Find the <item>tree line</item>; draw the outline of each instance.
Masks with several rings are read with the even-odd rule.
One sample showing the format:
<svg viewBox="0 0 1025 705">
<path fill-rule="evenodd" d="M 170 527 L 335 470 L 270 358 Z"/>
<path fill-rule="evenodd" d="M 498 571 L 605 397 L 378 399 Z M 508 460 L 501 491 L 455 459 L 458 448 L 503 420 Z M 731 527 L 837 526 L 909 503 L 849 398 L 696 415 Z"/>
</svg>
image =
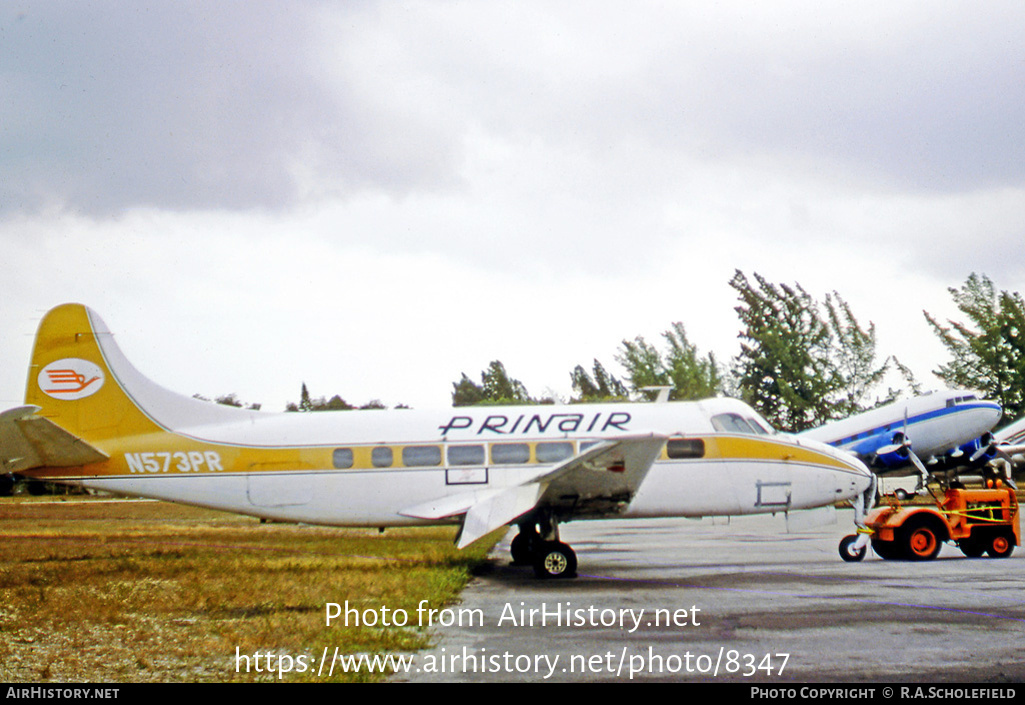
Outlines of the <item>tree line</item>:
<svg viewBox="0 0 1025 705">
<path fill-rule="evenodd" d="M 728 394 L 746 401 L 778 429 L 797 433 L 893 401 L 903 393 L 921 394 L 922 385 L 898 358 L 878 353 L 875 324 L 862 325 L 847 302 L 835 291 L 818 301 L 800 286 L 772 282 L 756 273 L 751 279 L 738 269 L 729 283 L 738 295 L 740 353 L 724 364 L 711 353 L 703 353 L 688 339 L 684 324 L 676 321 L 662 335 L 661 348 L 640 336 L 622 342 L 613 359 L 626 371 L 624 380 L 617 379 L 596 358 L 589 369 L 579 364 L 569 373 L 574 394 L 570 403 L 625 400 L 649 387 L 671 387 L 670 399 L 689 400 Z M 1002 404 L 1007 422 L 1025 414 L 1025 302 L 1017 292 L 999 291 L 987 276 L 972 274 L 961 287 L 948 289 L 966 321 L 942 323 L 926 311 L 922 312 L 948 351 L 952 359 L 933 372 L 948 386 L 973 390 Z M 531 397 L 522 383 L 509 375 L 499 360 L 482 372 L 480 385 L 464 374 L 453 386 L 452 405 L 545 403 L 551 399 Z M 883 385 L 894 379 L 901 380 L 897 388 Z"/>
<path fill-rule="evenodd" d="M 623 340 L 612 358 L 626 373 L 620 380 L 596 358 L 589 366 L 577 365 L 569 374 L 573 392 L 570 403 L 628 400 L 654 387 L 671 387 L 670 400 L 691 400 L 723 395 L 744 399 L 778 429 L 797 433 L 892 401 L 904 393 L 920 394 L 921 386 L 909 369 L 894 356 L 878 353 L 875 324 L 862 325 L 847 302 L 835 290 L 819 301 L 798 284 L 775 283 L 756 273 L 750 278 L 738 269 L 728 283 L 737 292 L 740 352 L 726 363 L 711 353 L 702 353 L 689 339 L 683 322 L 671 323 L 658 346 L 641 336 Z M 1002 404 L 1007 422 L 1025 414 L 1025 302 L 1017 292 L 999 291 L 986 275 L 971 274 L 961 287 L 948 289 L 965 320 L 941 322 L 926 311 L 925 318 L 950 354 L 950 360 L 932 372 L 948 386 L 974 390 Z M 553 396 L 532 396 L 523 383 L 511 375 L 499 359 L 480 372 L 479 383 L 464 373 L 452 385 L 452 406 L 491 404 L 538 404 L 563 402 Z M 386 408 L 378 399 L 356 407 L 339 396 L 313 398 L 303 383 L 299 402 L 287 405 L 288 412 Z M 215 400 L 235 406 L 245 406 L 233 394 Z M 900 380 L 896 389 L 888 384 Z"/>
</svg>

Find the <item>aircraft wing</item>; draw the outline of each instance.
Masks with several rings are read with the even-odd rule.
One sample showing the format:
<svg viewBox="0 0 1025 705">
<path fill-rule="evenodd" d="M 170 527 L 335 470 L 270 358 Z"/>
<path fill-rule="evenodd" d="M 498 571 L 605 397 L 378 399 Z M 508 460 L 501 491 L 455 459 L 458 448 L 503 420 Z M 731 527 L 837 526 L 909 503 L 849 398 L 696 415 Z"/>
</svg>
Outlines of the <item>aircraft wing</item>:
<svg viewBox="0 0 1025 705">
<path fill-rule="evenodd" d="M 996 441 L 998 450 L 1003 456 L 1011 461 L 1015 467 L 1020 467 L 1025 461 L 1025 424 L 1025 418 L 1021 418 L 993 434 Z"/>
<path fill-rule="evenodd" d="M 665 443 L 667 436 L 658 433 L 604 441 L 554 468 L 538 480 L 548 484 L 540 500 L 541 504 L 560 509 L 568 515 L 604 514 L 615 513 L 624 508 L 640 486 Z"/>
<path fill-rule="evenodd" d="M 463 515 L 463 526 L 456 545 L 462 548 L 491 532 L 514 521 L 538 506 L 552 507 L 565 516 L 599 515 L 618 512 L 627 505 L 661 451 L 666 439 L 664 435 L 651 434 L 603 441 L 537 476 L 521 484 L 506 488 L 479 490 L 440 498 L 405 509 L 400 513 L 406 516 L 435 520 Z"/>
<path fill-rule="evenodd" d="M 19 472 L 38 467 L 71 467 L 98 462 L 108 459 L 107 455 L 44 417 L 35 415 L 40 406 L 24 406 L 0 412 L 0 472 L 8 473 Z"/>
</svg>

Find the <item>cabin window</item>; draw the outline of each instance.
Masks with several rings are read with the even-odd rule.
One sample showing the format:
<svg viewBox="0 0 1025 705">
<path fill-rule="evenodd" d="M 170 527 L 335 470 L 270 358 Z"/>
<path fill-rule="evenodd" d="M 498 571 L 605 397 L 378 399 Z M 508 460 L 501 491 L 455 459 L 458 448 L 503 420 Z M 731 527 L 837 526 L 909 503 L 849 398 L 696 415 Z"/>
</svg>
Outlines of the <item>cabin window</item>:
<svg viewBox="0 0 1025 705">
<path fill-rule="evenodd" d="M 371 458 L 373 466 L 378 468 L 391 467 L 393 464 L 393 452 L 392 448 L 384 446 L 372 448 Z"/>
<path fill-rule="evenodd" d="M 492 462 L 496 464 L 521 464 L 528 463 L 530 459 L 530 450 L 528 444 L 524 443 L 497 443 L 491 445 L 491 454 Z"/>
<path fill-rule="evenodd" d="M 542 463 L 548 463 L 557 462 L 572 457 L 574 453 L 572 442 L 541 442 L 536 445 L 535 454 L 537 462 Z"/>
<path fill-rule="evenodd" d="M 694 459 L 704 457 L 705 449 L 705 445 L 703 439 L 692 439 L 672 438 L 667 441 L 666 448 L 668 458 L 673 459 Z"/>
<path fill-rule="evenodd" d="M 442 456 L 440 446 L 435 446 L 407 446 L 402 449 L 402 464 L 408 467 L 421 467 L 440 466 Z"/>
<path fill-rule="evenodd" d="M 482 445 L 454 445 L 448 447 L 448 464 L 455 466 L 484 465 L 486 461 L 485 447 Z"/>
<path fill-rule="evenodd" d="M 336 469 L 349 469 L 353 467 L 354 463 L 354 456 L 352 448 L 338 448 L 333 451 L 332 455 L 333 467 Z"/>
</svg>

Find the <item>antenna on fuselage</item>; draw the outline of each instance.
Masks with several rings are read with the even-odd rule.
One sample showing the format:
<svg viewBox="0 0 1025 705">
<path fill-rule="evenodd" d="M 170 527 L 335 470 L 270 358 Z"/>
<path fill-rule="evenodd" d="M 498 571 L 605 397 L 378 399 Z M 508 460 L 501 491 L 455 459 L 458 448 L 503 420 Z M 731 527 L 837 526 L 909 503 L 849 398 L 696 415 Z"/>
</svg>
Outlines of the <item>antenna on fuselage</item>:
<svg viewBox="0 0 1025 705">
<path fill-rule="evenodd" d="M 664 403 L 669 400 L 669 396 L 674 386 L 668 385 L 670 386 L 648 386 L 640 388 L 639 391 L 646 392 L 652 391 L 657 393 L 653 401 L 655 403 Z"/>
</svg>

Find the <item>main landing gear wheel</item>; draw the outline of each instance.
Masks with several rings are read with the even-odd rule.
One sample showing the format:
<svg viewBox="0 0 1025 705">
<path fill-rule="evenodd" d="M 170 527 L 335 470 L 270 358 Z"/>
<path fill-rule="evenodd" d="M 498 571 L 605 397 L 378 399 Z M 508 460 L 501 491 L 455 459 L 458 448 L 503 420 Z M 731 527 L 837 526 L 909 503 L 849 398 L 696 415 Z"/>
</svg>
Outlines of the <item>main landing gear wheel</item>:
<svg viewBox="0 0 1025 705">
<path fill-rule="evenodd" d="M 534 556 L 537 548 L 542 541 L 540 536 L 536 529 L 522 529 L 513 539 L 510 546 L 510 551 L 512 559 L 512 565 L 517 565 L 521 566 L 532 565 Z"/>
<path fill-rule="evenodd" d="M 533 567 L 536 576 L 540 578 L 569 578 L 576 577 L 577 559 L 574 551 L 566 544 L 555 541 L 547 541 L 540 544 L 535 553 Z"/>
<path fill-rule="evenodd" d="M 855 562 L 863 560 L 866 554 L 867 546 L 863 546 L 859 549 L 855 549 L 854 545 L 858 538 L 858 535 L 848 535 L 842 539 L 839 545 L 839 554 L 844 561 L 849 562 Z"/>
</svg>

